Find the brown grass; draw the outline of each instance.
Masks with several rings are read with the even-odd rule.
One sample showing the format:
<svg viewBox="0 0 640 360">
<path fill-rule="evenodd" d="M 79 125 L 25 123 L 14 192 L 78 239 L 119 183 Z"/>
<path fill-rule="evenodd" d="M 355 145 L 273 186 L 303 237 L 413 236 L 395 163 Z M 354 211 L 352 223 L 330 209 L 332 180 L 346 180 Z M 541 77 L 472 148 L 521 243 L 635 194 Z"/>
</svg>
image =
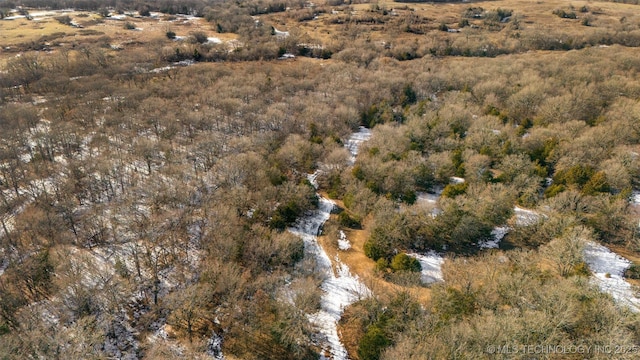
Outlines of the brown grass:
<svg viewBox="0 0 640 360">
<path fill-rule="evenodd" d="M 32 21 L 24 19 L 17 19 L 15 20 L 0 20 L 0 34 L 2 34 L 2 38 L 0 41 L 0 46 L 4 47 L 11 46 L 38 41 L 41 37 L 58 32 L 63 32 L 72 36 L 79 30 L 69 26 L 63 25 L 52 19 L 43 21 Z"/>
<path fill-rule="evenodd" d="M 126 18 L 125 20 L 103 19 L 94 14 L 88 17 L 78 17 L 78 15 L 85 12 L 65 12 L 64 15 L 68 15 L 76 22 L 83 25 L 83 29 L 61 24 L 52 16 L 45 17 L 38 21 L 22 19 L 10 20 L 0 20 L 0 48 L 9 48 L 4 51 L 0 50 L 0 66 L 4 65 L 9 58 L 15 56 L 16 52 L 31 48 L 33 44 L 47 43 L 55 49 L 54 42 L 65 46 L 80 45 L 84 43 L 92 43 L 99 38 L 107 36 L 110 40 L 110 44 L 128 44 L 128 48 L 143 48 L 148 43 L 157 39 L 166 40 L 166 31 L 171 30 L 179 36 L 189 36 L 190 32 L 199 31 L 205 32 L 209 37 L 216 37 L 224 41 L 237 39 L 237 34 L 219 34 L 215 32 L 214 24 L 207 23 L 205 19 L 196 19 L 188 21 L 179 20 L 171 22 L 165 19 L 141 18 Z M 124 29 L 124 23 L 129 22 L 142 29 L 141 31 Z M 53 39 L 45 38 L 57 33 L 65 33 Z"/>
<path fill-rule="evenodd" d="M 426 37 L 445 36 L 452 40 L 467 36 L 464 32 L 455 34 L 443 33 L 437 30 L 440 24 L 445 24 L 452 28 L 457 28 L 463 11 L 471 7 L 482 7 L 486 12 L 500 8 L 512 10 L 515 16 L 519 18 L 521 31 L 536 31 L 541 32 L 561 30 L 563 33 L 574 36 L 583 36 L 604 30 L 617 32 L 624 17 L 626 21 L 637 22 L 638 18 L 637 13 L 640 8 L 636 5 L 607 2 L 575 1 L 571 2 L 536 1 L 522 0 L 481 1 L 450 3 L 403 3 L 390 0 L 381 0 L 376 2 L 380 7 L 388 10 L 395 9 L 398 16 L 384 24 L 366 25 L 352 25 L 362 30 L 360 37 L 372 41 L 384 40 L 398 42 L 416 39 L 420 40 Z M 321 41 L 326 45 L 338 41 L 336 35 L 345 29 L 345 24 L 330 24 L 329 19 L 346 16 L 350 8 L 352 17 L 360 16 L 371 12 L 373 4 L 356 4 L 348 7 L 344 6 L 328 7 L 332 9 L 341 10 L 339 14 L 323 13 L 313 20 L 301 22 L 289 17 L 287 12 L 281 13 L 262 15 L 263 22 L 275 25 L 279 29 L 306 35 Z M 401 19 L 409 14 L 414 14 L 428 19 L 428 33 L 421 35 L 408 33 L 395 28 L 391 34 L 393 20 Z M 507 40 L 512 33 L 507 26 L 501 31 L 481 31 L 481 36 L 495 42 Z M 578 19 L 564 19 L 552 14 L 555 9 L 570 11 L 571 5 Z M 484 19 L 468 19 L 471 25 L 483 26 Z M 583 26 L 581 22 L 586 15 L 592 19 L 591 26 Z M 582 13 L 578 10 L 585 5 L 591 12 Z M 471 36 L 476 36 L 471 31 Z"/>
<path fill-rule="evenodd" d="M 481 7 L 487 10 L 510 9 L 521 19 L 520 32 L 536 31 L 541 32 L 560 30 L 567 35 L 585 36 L 605 30 L 611 32 L 621 31 L 623 20 L 632 25 L 640 21 L 640 15 L 636 15 L 639 7 L 634 5 L 606 2 L 577 1 L 569 3 L 545 1 L 534 2 L 525 0 L 482 1 L 462 3 L 399 3 L 389 0 L 377 1 L 377 5 L 388 10 L 395 9 L 399 16 L 387 17 L 387 24 L 364 25 L 348 25 L 359 30 L 359 38 L 371 41 L 390 41 L 396 43 L 408 43 L 415 40 L 420 42 L 426 39 L 446 37 L 452 41 L 466 37 L 480 36 L 496 43 L 507 41 L 514 32 L 506 27 L 501 31 L 491 31 L 481 30 L 477 33 L 444 33 L 436 29 L 442 23 L 457 29 L 463 11 L 470 7 Z M 51 16 L 38 21 L 22 19 L 12 20 L 0 20 L 0 47 L 11 47 L 18 48 L 22 45 L 38 42 L 43 36 L 64 32 L 66 36 L 55 41 L 73 44 L 92 41 L 101 36 L 108 36 L 113 44 L 138 43 L 128 47 L 142 47 L 147 42 L 164 37 L 169 28 L 179 36 L 187 36 L 194 31 L 201 31 L 226 41 L 238 38 L 236 34 L 219 34 L 215 32 L 214 24 L 202 19 L 167 21 L 168 17 L 164 16 L 159 19 L 145 18 L 127 18 L 123 20 L 101 19 L 95 14 L 85 17 L 79 17 L 81 12 L 66 12 L 75 22 L 85 25 L 85 29 L 79 29 L 60 24 Z M 353 6 L 326 7 L 329 11 L 310 21 L 299 22 L 287 12 L 261 15 L 260 19 L 265 23 L 301 36 L 329 45 L 344 42 L 346 25 L 329 23 L 330 18 L 342 16 L 352 10 L 354 18 L 371 12 L 372 4 L 358 4 Z M 422 35 L 405 32 L 393 23 L 401 20 L 410 14 L 415 14 L 428 19 L 426 26 L 428 32 Z M 579 19 L 562 19 L 551 13 L 556 9 L 568 10 L 571 4 Z M 584 5 L 591 11 L 588 15 L 593 19 L 591 27 L 582 26 L 580 18 L 587 15 L 578 11 Z M 124 30 L 124 24 L 127 20 L 143 31 Z M 1 51 L 0 63 L 10 57 L 16 55 L 11 51 Z M 102 34 L 98 35 L 82 35 L 82 30 L 94 30 Z M 469 19 L 471 24 L 483 26 L 483 19 Z M 331 14 L 331 9 L 343 10 L 338 14 Z"/>
</svg>

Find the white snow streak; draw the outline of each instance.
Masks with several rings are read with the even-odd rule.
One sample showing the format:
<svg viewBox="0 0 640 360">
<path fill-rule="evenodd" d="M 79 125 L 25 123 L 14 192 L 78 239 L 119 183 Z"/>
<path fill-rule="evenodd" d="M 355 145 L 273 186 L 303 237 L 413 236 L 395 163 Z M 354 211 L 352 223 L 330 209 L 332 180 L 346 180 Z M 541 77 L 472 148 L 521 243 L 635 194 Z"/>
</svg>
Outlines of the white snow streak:
<svg viewBox="0 0 640 360">
<path fill-rule="evenodd" d="M 503 226 L 499 227 L 495 227 L 491 233 L 494 239 L 483 242 L 481 242 L 477 245 L 479 245 L 480 249 L 484 249 L 499 248 L 499 244 L 510 229 L 508 226 Z"/>
<path fill-rule="evenodd" d="M 640 299 L 636 296 L 636 292 L 632 287 L 623 277 L 624 273 L 631 265 L 630 261 L 614 253 L 604 246 L 593 242 L 586 242 L 584 252 L 584 258 L 592 272 L 594 280 L 602 291 L 611 295 L 616 302 L 628 306 L 633 312 L 640 312 Z"/>
<path fill-rule="evenodd" d="M 516 224 L 521 226 L 525 226 L 532 225 L 539 221 L 541 216 L 540 214 L 532 210 L 521 208 L 515 205 L 514 211 L 516 218 Z"/>
<path fill-rule="evenodd" d="M 323 353 L 320 359 L 348 360 L 348 353 L 341 341 L 337 329 L 337 325 L 345 308 L 360 299 L 371 296 L 371 291 L 360 281 L 358 277 L 351 274 L 347 265 L 342 263 L 336 255 L 335 259 L 336 271 L 334 272 L 331 260 L 323 248 L 319 245 L 317 237 L 323 224 L 328 220 L 335 205 L 333 201 L 320 197 L 318 209 L 311 212 L 299 220 L 289 231 L 303 239 L 305 246 L 305 255 L 316 259 L 317 270 L 326 276 L 321 286 L 324 293 L 321 299 L 321 310 L 313 314 L 308 315 L 309 321 L 315 326 L 322 337 L 321 342 Z M 370 138 L 371 134 L 369 129 L 361 127 L 359 131 L 353 134 L 347 141 L 346 146 L 352 155 L 351 164 L 355 162 L 359 145 Z M 350 244 L 344 232 L 340 231 L 339 249 L 346 250 L 350 248 Z M 307 176 L 308 181 L 316 188 L 318 187 L 317 179 L 318 171 Z"/>
<path fill-rule="evenodd" d="M 431 251 L 426 254 L 408 253 L 407 255 L 417 259 L 420 263 L 422 268 L 421 273 L 421 281 L 425 284 L 429 284 L 437 282 L 444 281 L 443 276 L 442 269 L 442 265 L 444 262 L 444 257 L 434 251 Z"/>
<path fill-rule="evenodd" d="M 321 299 L 321 310 L 314 314 L 308 315 L 309 320 L 316 326 L 320 334 L 324 337 L 322 346 L 324 351 L 328 352 L 332 360 L 344 360 L 348 359 L 347 351 L 341 342 L 337 330 L 337 324 L 345 307 L 360 299 L 370 296 L 371 292 L 358 278 L 350 273 L 348 266 L 335 259 L 337 273 L 334 272 L 331 261 L 327 254 L 318 243 L 317 238 L 321 227 L 328 218 L 336 203 L 324 198 L 320 198 L 319 208 L 298 221 L 289 231 L 302 238 L 305 244 L 305 252 L 316 259 L 318 271 L 327 276 L 321 286 L 324 293 Z M 315 179 L 311 174 L 308 179 L 313 183 Z"/>
<path fill-rule="evenodd" d="M 440 197 L 442 192 L 441 190 L 434 193 L 423 192 L 419 192 L 416 194 L 417 196 L 416 202 L 420 204 L 420 203 L 429 204 L 436 204 Z"/>
<path fill-rule="evenodd" d="M 542 216 L 544 216 L 535 211 L 518 207 L 519 206 L 514 206 L 515 223 L 519 226 L 529 226 L 534 224 L 539 221 Z M 488 241 L 482 242 L 478 244 L 481 249 L 499 248 L 499 244 L 506 235 L 512 228 L 508 226 L 501 226 L 499 227 L 495 227 L 492 231 L 493 239 Z"/>
<path fill-rule="evenodd" d="M 350 163 L 352 166 L 355 162 L 357 154 L 358 156 L 359 147 L 362 143 L 370 139 L 372 134 L 370 129 L 361 126 L 358 131 L 352 134 L 346 142 L 345 146 L 351 154 Z"/>
<path fill-rule="evenodd" d="M 351 247 L 350 241 L 347 238 L 345 233 L 341 230 L 339 232 L 338 247 L 340 250 L 345 251 L 350 249 Z"/>
<path fill-rule="evenodd" d="M 0 275 L 1 277 L 4 273 L 9 264 L 8 258 L 3 258 L 1 262 L 0 263 Z"/>
</svg>

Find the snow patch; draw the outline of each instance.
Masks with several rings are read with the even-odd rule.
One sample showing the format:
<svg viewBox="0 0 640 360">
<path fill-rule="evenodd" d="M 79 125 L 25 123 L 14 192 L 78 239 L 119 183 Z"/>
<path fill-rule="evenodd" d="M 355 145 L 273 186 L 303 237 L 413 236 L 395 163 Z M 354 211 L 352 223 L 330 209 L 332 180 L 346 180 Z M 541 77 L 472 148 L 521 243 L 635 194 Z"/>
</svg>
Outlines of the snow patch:
<svg viewBox="0 0 640 360">
<path fill-rule="evenodd" d="M 345 233 L 341 230 L 339 232 L 338 247 L 340 250 L 345 251 L 350 249 L 351 247 L 350 241 L 347 238 Z"/>
<path fill-rule="evenodd" d="M 356 157 L 358 154 L 359 148 L 362 143 L 370 139 L 372 134 L 371 130 L 367 128 L 361 126 L 358 131 L 352 134 L 346 142 L 345 145 L 351 154 L 350 165 L 352 165 L 355 163 Z"/>
<path fill-rule="evenodd" d="M 437 191 L 434 193 L 422 192 L 418 192 L 416 201 L 417 203 L 432 204 L 436 204 L 439 199 L 441 195 L 441 189 L 439 192 Z"/>
<path fill-rule="evenodd" d="M 640 299 L 636 296 L 636 292 L 632 287 L 623 277 L 625 271 L 631 266 L 631 262 L 625 258 L 611 251 L 604 246 L 593 242 L 586 242 L 584 250 L 584 258 L 593 274 L 593 280 L 599 287 L 602 291 L 611 295 L 615 301 L 628 307 L 635 312 L 640 312 Z"/>
<path fill-rule="evenodd" d="M 152 69 L 147 72 L 152 73 L 159 73 L 171 70 L 172 69 L 179 67 L 183 67 L 190 66 L 195 64 L 195 61 L 191 60 L 181 60 L 183 61 L 175 62 L 171 65 Z"/>
<path fill-rule="evenodd" d="M 417 192 L 416 204 L 425 208 L 430 209 L 430 213 L 433 218 L 437 216 L 442 213 L 442 210 L 437 207 L 437 203 L 442 193 L 443 189 L 438 187 L 433 190 L 434 192 Z"/>
<path fill-rule="evenodd" d="M 521 208 L 515 205 L 514 211 L 516 218 L 516 224 L 520 226 L 527 226 L 532 225 L 536 223 L 540 220 L 541 216 L 540 214 L 532 210 Z"/>
<path fill-rule="evenodd" d="M 209 340 L 207 347 L 207 354 L 211 356 L 214 360 L 224 360 L 225 358 L 222 352 L 222 346 L 223 338 L 214 332 L 212 336 Z"/>
<path fill-rule="evenodd" d="M 295 58 L 295 55 L 290 53 L 284 53 L 282 56 L 278 57 L 278 60 L 282 60 L 291 59 Z"/>
<path fill-rule="evenodd" d="M 7 257 L 4 257 L 0 263 L 0 276 L 2 276 L 7 268 L 9 264 L 9 261 Z"/>
<path fill-rule="evenodd" d="M 444 262 L 444 257 L 434 251 L 431 251 L 425 254 L 410 253 L 406 254 L 418 260 L 422 268 L 421 273 L 421 281 L 425 284 L 429 284 L 444 281 L 443 276 L 442 269 L 442 265 Z"/>
<path fill-rule="evenodd" d="M 478 243 L 480 249 L 485 249 L 498 248 L 499 244 L 510 229 L 508 226 L 500 226 L 502 227 L 497 227 L 492 230 L 491 234 L 494 239 L 483 242 Z"/>
<path fill-rule="evenodd" d="M 289 36 L 290 35 L 288 31 L 280 31 L 274 28 L 274 35 L 277 37 L 281 38 L 285 38 Z"/>
<path fill-rule="evenodd" d="M 24 18 L 26 18 L 26 16 L 22 15 L 14 15 L 12 16 L 4 17 L 3 20 L 14 20 Z"/>
<path fill-rule="evenodd" d="M 109 16 L 105 18 L 107 19 L 116 20 L 123 20 L 127 18 L 127 15 L 121 14 L 109 14 Z"/>
<path fill-rule="evenodd" d="M 529 226 L 537 223 L 540 219 L 542 215 L 533 210 L 525 209 L 515 206 L 514 208 L 515 220 L 516 224 L 520 226 Z M 487 241 L 478 243 L 480 249 L 498 248 L 499 244 L 506 235 L 512 228 L 508 226 L 501 226 L 493 229 L 491 233 L 494 239 Z"/>
</svg>

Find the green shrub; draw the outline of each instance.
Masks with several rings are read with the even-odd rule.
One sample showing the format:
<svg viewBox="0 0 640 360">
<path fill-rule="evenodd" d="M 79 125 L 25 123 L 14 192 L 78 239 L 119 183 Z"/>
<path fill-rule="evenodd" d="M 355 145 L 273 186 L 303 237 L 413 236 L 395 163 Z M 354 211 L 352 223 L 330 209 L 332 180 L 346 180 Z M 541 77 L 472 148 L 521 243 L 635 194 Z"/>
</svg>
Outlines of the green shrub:
<svg viewBox="0 0 640 360">
<path fill-rule="evenodd" d="M 631 279 L 640 279 L 640 265 L 635 263 L 633 263 L 625 272 L 624 276 Z"/>
<path fill-rule="evenodd" d="M 577 185 L 581 187 L 585 185 L 591 178 L 595 172 L 591 166 L 587 165 L 583 165 L 577 164 L 566 170 L 558 171 L 555 175 L 553 179 L 555 184 L 572 185 Z"/>
<path fill-rule="evenodd" d="M 277 213 L 273 215 L 269 221 L 269 227 L 273 229 L 281 230 L 285 229 L 287 224 L 283 217 L 279 214 Z"/>
<path fill-rule="evenodd" d="M 361 226 L 360 221 L 357 219 L 349 215 L 346 211 L 342 211 L 338 216 L 339 221 L 340 225 L 350 228 L 360 228 Z"/>
<path fill-rule="evenodd" d="M 169 30 L 167 31 L 166 32 L 166 36 L 167 38 L 172 40 L 176 38 L 176 33 L 174 31 L 170 30 Z"/>
<path fill-rule="evenodd" d="M 576 264 L 573 268 L 573 275 L 589 276 L 591 273 L 587 263 L 583 261 Z"/>
<path fill-rule="evenodd" d="M 561 184 L 552 184 L 546 189 L 544 193 L 546 198 L 551 198 L 566 190 L 565 186 Z"/>
<path fill-rule="evenodd" d="M 125 279 L 129 278 L 131 274 L 126 265 L 121 259 L 120 257 L 116 257 L 115 264 L 114 263 L 115 272 L 120 276 Z"/>
<path fill-rule="evenodd" d="M 421 271 L 421 266 L 418 260 L 412 257 L 411 257 L 404 253 L 398 253 L 392 260 L 390 266 L 393 271 L 406 271 L 417 272 Z"/>
<path fill-rule="evenodd" d="M 389 262 L 384 258 L 379 258 L 376 262 L 375 268 L 379 271 L 386 271 L 389 267 Z"/>
<path fill-rule="evenodd" d="M 463 183 L 453 184 L 449 184 L 443 189 L 442 196 L 448 197 L 450 198 L 454 198 L 459 195 L 461 195 L 465 193 L 468 187 L 468 183 L 466 182 L 461 182 Z"/>
<path fill-rule="evenodd" d="M 380 359 L 382 351 L 391 344 L 390 340 L 379 326 L 372 325 L 367 330 L 367 331 L 360 341 L 358 349 L 358 354 L 361 360 L 376 360 Z"/>
<path fill-rule="evenodd" d="M 402 95 L 400 99 L 400 102 L 403 107 L 406 106 L 414 104 L 417 102 L 417 95 L 415 91 L 411 85 L 410 84 L 406 84 L 403 89 Z"/>
<path fill-rule="evenodd" d="M 269 222 L 269 227 L 273 229 L 283 230 L 286 226 L 295 222 L 301 211 L 300 206 L 294 201 L 292 200 L 287 203 L 279 205 Z"/>
<path fill-rule="evenodd" d="M 389 253 L 389 249 L 385 248 L 382 244 L 377 242 L 371 238 L 370 238 L 364 243 L 363 248 L 366 256 L 376 261 L 384 257 Z"/>
<path fill-rule="evenodd" d="M 605 193 L 610 191 L 611 189 L 608 183 L 606 173 L 601 171 L 594 174 L 584 186 L 582 189 L 582 192 L 587 195 L 594 195 L 598 193 Z"/>
<path fill-rule="evenodd" d="M 366 256 L 376 261 L 381 258 L 390 259 L 394 254 L 395 240 L 392 234 L 389 233 L 389 229 L 377 227 L 372 230 L 371 235 L 364 244 L 363 248 Z"/>
</svg>

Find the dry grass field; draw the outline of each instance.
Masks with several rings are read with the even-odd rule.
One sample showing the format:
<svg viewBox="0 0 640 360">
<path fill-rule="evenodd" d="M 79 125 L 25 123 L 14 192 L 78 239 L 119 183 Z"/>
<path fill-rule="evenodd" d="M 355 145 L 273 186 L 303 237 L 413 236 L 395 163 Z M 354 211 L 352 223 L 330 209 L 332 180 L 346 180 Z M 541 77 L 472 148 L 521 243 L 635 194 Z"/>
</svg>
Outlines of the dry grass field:
<svg viewBox="0 0 640 360">
<path fill-rule="evenodd" d="M 482 37 L 496 43 L 507 41 L 511 37 L 523 32 L 560 32 L 574 36 L 586 37 L 607 31 L 637 30 L 640 18 L 637 5 L 610 2 L 572 1 L 553 2 L 518 0 L 458 2 L 454 3 L 404 3 L 385 0 L 370 3 L 336 7 L 319 7 L 327 12 L 319 13 L 313 20 L 299 21 L 288 12 L 262 16 L 275 24 L 279 30 L 286 30 L 320 40 L 326 44 L 340 40 L 339 34 L 359 26 L 368 30 L 362 30 L 363 36 L 372 41 L 404 41 L 415 40 L 425 37 L 447 37 L 452 41 L 456 41 L 460 38 Z M 499 9 L 512 11 L 511 19 L 504 28 L 493 31 L 482 31 L 478 29 L 484 27 L 484 19 L 467 18 L 469 27 L 461 28 L 460 23 L 466 10 L 472 8 L 481 8 L 488 12 Z M 402 26 L 393 24 L 404 22 L 407 18 L 424 19 L 425 34 L 413 34 L 403 31 Z M 369 23 L 365 25 L 355 25 L 358 21 L 384 12 L 384 23 Z M 563 10 L 568 13 L 575 13 L 576 19 L 562 18 L 554 14 L 554 10 Z M 461 29 L 460 33 L 442 33 L 437 30 L 442 24 L 451 29 Z M 345 19 L 345 23 L 336 23 L 338 19 Z"/>
<path fill-rule="evenodd" d="M 125 47 L 130 50 L 144 51 L 145 46 L 159 40 L 167 40 L 166 35 L 167 31 L 173 31 L 177 39 L 184 38 L 195 32 L 201 32 L 212 38 L 216 38 L 223 42 L 237 39 L 237 35 L 229 33 L 220 34 L 215 32 L 214 25 L 200 18 L 159 14 L 155 17 L 140 17 L 133 14 L 125 15 L 114 15 L 110 17 L 103 18 L 96 14 L 80 11 L 47 11 L 32 20 L 21 18 L 10 20 L 0 20 L 0 64 L 10 58 L 21 52 L 32 50 L 56 51 L 60 48 L 71 49 L 83 44 L 104 43 L 113 47 L 112 54 Z M 77 27 L 63 24 L 55 19 L 60 16 L 69 16 Z M 131 24 L 135 29 L 126 29 L 124 24 Z"/>
<path fill-rule="evenodd" d="M 318 13 L 313 19 L 301 21 L 294 11 L 259 15 L 256 19 L 281 31 L 287 31 L 298 38 L 330 46 L 354 39 L 363 38 L 367 41 L 406 44 L 442 40 L 454 43 L 481 41 L 497 44 L 509 43 L 513 38 L 528 34 L 556 33 L 583 38 L 609 32 L 638 32 L 640 16 L 635 5 L 606 2 L 581 1 L 551 2 L 516 0 L 500 1 L 479 1 L 460 3 L 400 3 L 388 1 L 347 6 L 329 6 L 317 5 Z M 8 58 L 20 50 L 27 50 L 46 46 L 46 50 L 55 50 L 55 45 L 67 46 L 93 42 L 107 39 L 111 45 L 127 44 L 132 47 L 166 37 L 165 33 L 170 30 L 180 37 L 184 37 L 195 31 L 200 31 L 223 42 L 239 38 L 236 34 L 215 32 L 215 23 L 208 23 L 202 18 L 163 15 L 143 18 L 132 14 L 105 18 L 86 12 L 37 12 L 34 20 L 20 19 L 0 20 L 1 45 L 0 58 Z M 467 17 L 468 26 L 460 27 L 464 12 L 471 8 L 482 8 L 486 13 L 500 9 L 513 11 L 510 20 L 490 31 L 486 31 L 485 19 Z M 54 17 L 66 15 L 83 28 L 60 24 Z M 576 15 L 575 19 L 562 18 L 553 14 L 554 10 L 572 12 Z M 404 31 L 413 21 L 422 33 L 418 34 Z M 438 29 L 444 25 L 459 32 L 443 32 Z M 130 30 L 125 29 L 125 23 L 131 23 L 136 29 Z M 582 23 L 588 19 L 588 26 Z"/>
</svg>

